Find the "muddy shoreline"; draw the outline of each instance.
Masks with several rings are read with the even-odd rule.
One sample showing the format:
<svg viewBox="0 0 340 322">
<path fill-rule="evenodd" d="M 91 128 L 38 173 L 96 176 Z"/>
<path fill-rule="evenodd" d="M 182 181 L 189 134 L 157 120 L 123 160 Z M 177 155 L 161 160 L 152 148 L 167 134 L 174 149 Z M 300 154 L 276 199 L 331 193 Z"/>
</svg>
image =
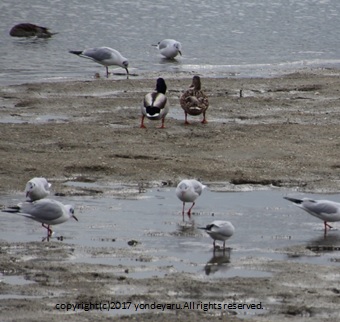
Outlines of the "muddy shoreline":
<svg viewBox="0 0 340 322">
<path fill-rule="evenodd" d="M 1 171 L 0 192 L 4 194 L 21 192 L 27 180 L 35 176 L 45 176 L 53 183 L 54 192 L 61 196 L 76 194 L 101 194 L 100 190 L 76 190 L 62 184 L 68 180 L 83 182 L 124 182 L 143 187 L 155 185 L 174 185 L 183 178 L 194 177 L 208 183 L 228 182 L 233 185 L 245 184 L 295 188 L 300 191 L 339 193 L 339 177 L 340 71 L 319 69 L 302 71 L 276 78 L 245 78 L 202 79 L 203 88 L 209 97 L 210 107 L 207 112 L 208 125 L 200 124 L 200 117 L 190 117 L 191 126 L 184 126 L 184 114 L 179 105 L 179 96 L 190 84 L 192 75 L 170 75 L 166 78 L 171 110 L 165 122 L 166 128 L 161 130 L 158 123 L 146 121 L 147 129 L 140 129 L 140 105 L 143 95 L 154 88 L 155 79 L 97 79 L 86 81 L 29 84 L 1 87 L 0 166 Z M 184 273 L 169 274 L 163 278 L 133 279 L 125 273 L 130 267 L 117 268 L 111 266 L 69 263 L 68 259 L 81 250 L 71 244 L 59 242 L 8 243 L 1 239 L 1 274 L 24 276 L 32 284 L 16 285 L 0 282 L 0 316 L 2 321 L 42 321 L 47 319 L 70 321 L 103 321 L 122 320 L 157 321 L 166 317 L 166 321 L 240 321 L 244 315 L 253 321 L 320 321 L 337 321 L 339 317 L 340 292 L 338 266 L 311 265 L 254 258 L 244 258 L 233 264 L 245 267 L 253 267 L 272 273 L 272 277 L 201 280 Z M 99 302 L 110 299 L 135 303 L 174 303 L 183 304 L 190 301 L 209 303 L 263 303 L 264 310 L 221 310 L 187 310 L 149 311 L 142 314 L 116 315 L 95 310 L 90 311 L 78 310 L 72 314 L 55 309 L 55 303 L 76 303 Z M 320 252 L 297 248 L 292 253 L 319 256 Z M 109 254 L 125 250 L 113 248 L 104 250 Z M 334 251 L 334 260 L 339 261 L 339 251 Z"/>
</svg>

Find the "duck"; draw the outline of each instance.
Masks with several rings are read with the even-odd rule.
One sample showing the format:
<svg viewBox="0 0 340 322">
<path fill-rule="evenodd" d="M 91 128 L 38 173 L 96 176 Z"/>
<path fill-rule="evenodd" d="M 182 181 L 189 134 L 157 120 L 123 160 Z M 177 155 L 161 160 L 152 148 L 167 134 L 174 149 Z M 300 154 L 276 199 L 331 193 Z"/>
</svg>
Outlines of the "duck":
<svg viewBox="0 0 340 322">
<path fill-rule="evenodd" d="M 30 37 L 45 38 L 49 38 L 53 35 L 58 33 L 53 33 L 48 30 L 48 28 L 40 26 L 30 23 L 21 23 L 12 27 L 9 33 L 11 37 Z"/>
<path fill-rule="evenodd" d="M 129 71 L 128 69 L 129 63 L 128 59 L 124 57 L 121 53 L 114 49 L 109 47 L 97 47 L 93 48 L 86 49 L 81 51 L 71 50 L 68 52 L 83 58 L 89 59 L 99 64 L 103 65 L 106 69 L 106 77 L 110 76 L 109 75 L 108 66 L 112 66 L 114 65 L 119 66 L 126 70 L 127 76 L 129 76 Z"/>
<path fill-rule="evenodd" d="M 235 228 L 230 221 L 215 220 L 209 224 L 204 227 L 198 227 L 199 229 L 203 229 L 213 240 L 213 245 L 214 251 L 216 248 L 216 240 L 223 241 L 223 249 L 225 249 L 225 241 L 231 237 L 234 233 L 235 232 Z"/>
<path fill-rule="evenodd" d="M 151 120 L 161 120 L 161 124 L 160 128 L 165 128 L 164 121 L 165 123 L 165 118 L 169 111 L 169 105 L 168 100 L 165 94 L 166 94 L 167 87 L 164 79 L 160 77 L 157 79 L 156 86 L 155 90 L 145 95 L 142 103 L 141 110 L 142 116 L 140 128 L 146 128 L 144 121 L 145 117 Z"/>
<path fill-rule="evenodd" d="M 334 228 L 327 222 L 335 222 L 340 221 L 340 203 L 328 200 L 317 200 L 309 198 L 294 198 L 286 196 L 283 198 L 294 203 L 294 205 L 302 209 L 311 215 L 320 219 L 324 222 L 324 235 L 326 236 L 328 228 Z"/>
<path fill-rule="evenodd" d="M 206 116 L 206 112 L 209 106 L 208 98 L 205 93 L 201 90 L 201 80 L 199 76 L 195 75 L 192 80 L 192 84 L 190 85 L 189 89 L 182 94 L 180 98 L 180 104 L 185 114 L 185 124 L 190 124 L 187 119 L 188 114 L 195 116 L 203 114 L 203 120 L 201 121 L 202 125 L 207 123 Z"/>
<path fill-rule="evenodd" d="M 34 177 L 27 182 L 25 188 L 25 192 L 26 198 L 30 200 L 30 201 L 34 201 L 42 199 L 46 197 L 50 194 L 49 190 L 52 184 L 48 182 L 46 178 L 42 177 Z"/>
<path fill-rule="evenodd" d="M 188 203 L 192 203 L 191 207 L 188 209 L 187 214 L 189 219 L 191 219 L 191 211 L 195 204 L 196 199 L 202 194 L 202 191 L 207 187 L 196 179 L 183 179 L 177 186 L 175 191 L 177 198 L 183 202 L 183 206 L 182 211 L 183 220 L 184 222 L 185 207 L 185 203 L 190 202 Z"/>
<path fill-rule="evenodd" d="M 177 56 L 179 55 L 182 56 L 182 52 L 181 50 L 182 46 L 181 43 L 176 40 L 172 39 L 165 39 L 159 42 L 158 41 L 157 47 L 161 55 L 167 58 L 168 59 L 173 59 Z"/>
</svg>

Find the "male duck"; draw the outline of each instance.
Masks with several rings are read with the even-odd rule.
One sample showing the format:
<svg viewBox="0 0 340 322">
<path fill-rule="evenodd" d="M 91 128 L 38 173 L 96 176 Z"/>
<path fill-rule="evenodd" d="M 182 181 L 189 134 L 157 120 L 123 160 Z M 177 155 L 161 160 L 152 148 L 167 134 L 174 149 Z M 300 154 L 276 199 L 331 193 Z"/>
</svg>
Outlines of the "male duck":
<svg viewBox="0 0 340 322">
<path fill-rule="evenodd" d="M 155 90 L 145 95 L 141 108 L 142 116 L 140 128 L 146 128 L 144 121 L 145 117 L 151 120 L 163 120 L 160 128 L 164 128 L 165 117 L 169 111 L 169 106 L 167 97 L 165 95 L 167 88 L 166 84 L 163 78 L 158 78 L 157 81 Z"/>
</svg>

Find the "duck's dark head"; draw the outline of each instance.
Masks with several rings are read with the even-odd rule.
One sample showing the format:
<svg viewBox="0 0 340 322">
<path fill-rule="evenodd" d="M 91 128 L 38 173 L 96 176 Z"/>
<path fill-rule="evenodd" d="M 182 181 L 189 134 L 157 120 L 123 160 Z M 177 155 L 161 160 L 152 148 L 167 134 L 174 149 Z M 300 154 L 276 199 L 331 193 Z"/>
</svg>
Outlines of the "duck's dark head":
<svg viewBox="0 0 340 322">
<path fill-rule="evenodd" d="M 196 75 L 195 75 L 192 80 L 192 85 L 190 86 L 194 87 L 195 90 L 201 90 L 201 84 L 200 77 Z"/>
<path fill-rule="evenodd" d="M 167 89 L 167 87 L 164 79 L 162 78 L 158 78 L 157 80 L 156 87 L 156 91 L 160 93 L 165 94 Z"/>
</svg>

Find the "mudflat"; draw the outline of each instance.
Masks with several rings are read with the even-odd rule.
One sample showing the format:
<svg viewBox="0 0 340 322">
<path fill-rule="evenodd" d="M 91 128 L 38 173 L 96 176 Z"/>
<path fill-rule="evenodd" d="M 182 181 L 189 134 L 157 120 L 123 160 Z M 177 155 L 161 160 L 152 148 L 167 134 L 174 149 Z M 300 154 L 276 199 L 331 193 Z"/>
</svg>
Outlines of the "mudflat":
<svg viewBox="0 0 340 322">
<path fill-rule="evenodd" d="M 201 124 L 201 116 L 189 117 L 190 125 L 184 125 L 184 113 L 179 104 L 179 96 L 191 83 L 191 75 L 170 75 L 166 78 L 170 111 L 165 121 L 166 129 L 159 129 L 160 122 L 145 121 L 146 129 L 140 128 L 140 107 L 143 96 L 154 88 L 156 79 L 95 79 L 87 81 L 78 81 L 35 83 L 1 87 L 0 132 L 0 192 L 22 191 L 26 181 L 35 176 L 43 176 L 49 179 L 60 193 L 66 195 L 72 192 L 62 183 L 68 180 L 115 181 L 140 184 L 149 183 L 174 186 L 183 178 L 197 178 L 205 182 L 228 182 L 232 184 L 269 185 L 281 187 L 297 187 L 300 191 L 339 192 L 340 71 L 327 69 L 305 70 L 284 76 L 269 78 L 202 78 L 203 89 L 209 98 L 210 106 L 207 112 L 208 124 Z M 128 317 L 107 315 L 98 310 L 76 310 L 73 315 L 55 308 L 55 303 L 78 303 L 99 302 L 103 298 L 112 298 L 119 288 L 121 302 L 144 303 L 185 303 L 185 300 L 208 303 L 234 303 L 241 299 L 245 302 L 264 306 L 249 317 L 252 321 L 339 321 L 340 292 L 338 266 L 316 266 L 299 263 L 245 259 L 242 264 L 273 272 L 273 277 L 199 280 L 185 273 L 178 273 L 155 279 L 132 279 L 117 273 L 114 268 L 97 265 L 68 263 L 66 259 L 76 250 L 73 245 L 61 242 L 11 243 L 1 241 L 1 269 L 4 275 L 14 272 L 36 282 L 34 284 L 13 286 L 0 282 L 0 294 L 16 294 L 17 297 L 0 296 L 1 321 L 44 321 L 48 320 L 81 321 L 107 321 L 118 320 L 157 321 L 164 318 L 168 321 L 240 321 L 240 313 L 231 306 L 225 309 L 149 310 L 142 314 L 133 314 Z M 311 250 L 296 248 L 293 253 L 302 254 Z M 339 253 L 335 251 L 334 260 L 339 262 Z"/>
</svg>

